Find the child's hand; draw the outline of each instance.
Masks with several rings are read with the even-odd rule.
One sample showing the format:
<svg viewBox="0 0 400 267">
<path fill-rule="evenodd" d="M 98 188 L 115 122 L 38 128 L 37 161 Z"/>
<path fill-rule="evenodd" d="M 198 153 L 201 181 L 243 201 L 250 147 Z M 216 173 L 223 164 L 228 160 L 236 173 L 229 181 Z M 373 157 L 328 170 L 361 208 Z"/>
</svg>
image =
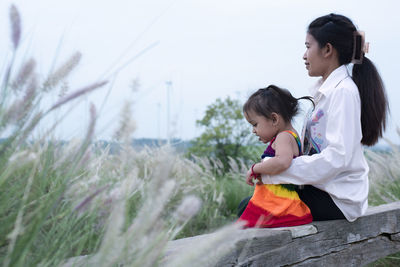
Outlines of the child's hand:
<svg viewBox="0 0 400 267">
<path fill-rule="evenodd" d="M 246 179 L 246 183 L 249 185 L 254 186 L 254 184 L 253 179 L 257 179 L 257 183 L 255 183 L 259 185 L 263 184 L 261 179 L 261 175 L 257 173 L 255 178 L 253 174 L 252 175 L 252 171 L 251 169 L 247 172 Z"/>
</svg>

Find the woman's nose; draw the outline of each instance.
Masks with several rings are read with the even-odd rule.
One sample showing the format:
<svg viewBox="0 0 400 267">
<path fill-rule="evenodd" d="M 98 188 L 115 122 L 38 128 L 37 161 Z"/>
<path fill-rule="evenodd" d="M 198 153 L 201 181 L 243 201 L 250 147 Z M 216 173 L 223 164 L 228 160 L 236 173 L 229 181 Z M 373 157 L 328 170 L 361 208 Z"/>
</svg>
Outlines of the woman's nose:
<svg viewBox="0 0 400 267">
<path fill-rule="evenodd" d="M 306 53 L 307 55 L 306 51 L 303 55 L 303 60 L 306 60 L 307 58 L 307 57 Z"/>
</svg>

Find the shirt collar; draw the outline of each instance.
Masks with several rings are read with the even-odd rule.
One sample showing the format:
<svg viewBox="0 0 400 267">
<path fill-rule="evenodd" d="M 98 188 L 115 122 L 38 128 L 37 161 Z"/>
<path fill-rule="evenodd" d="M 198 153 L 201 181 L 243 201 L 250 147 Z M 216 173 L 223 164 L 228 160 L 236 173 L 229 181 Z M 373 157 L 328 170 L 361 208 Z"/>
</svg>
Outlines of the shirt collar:
<svg viewBox="0 0 400 267">
<path fill-rule="evenodd" d="M 319 93 L 326 95 L 329 91 L 334 89 L 341 81 L 350 76 L 348 72 L 347 68 L 345 65 L 341 65 L 341 66 L 334 70 L 328 77 L 324 82 L 322 78 L 317 82 L 315 86 L 310 89 L 310 93 L 314 96 L 316 96 L 318 92 Z"/>
</svg>

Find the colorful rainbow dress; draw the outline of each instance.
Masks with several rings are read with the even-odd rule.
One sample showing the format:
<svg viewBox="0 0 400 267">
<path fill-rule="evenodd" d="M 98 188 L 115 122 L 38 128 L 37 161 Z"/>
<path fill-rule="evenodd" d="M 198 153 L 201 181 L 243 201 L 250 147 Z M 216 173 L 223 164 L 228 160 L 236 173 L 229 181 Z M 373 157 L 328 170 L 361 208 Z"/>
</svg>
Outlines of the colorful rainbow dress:
<svg viewBox="0 0 400 267">
<path fill-rule="evenodd" d="M 309 208 L 299 197 L 295 189 L 295 185 L 287 184 L 279 184 L 275 185 L 271 184 L 264 184 L 260 185 L 256 185 L 253 195 L 244 211 L 238 220 L 247 222 L 244 227 L 254 227 L 267 228 L 291 226 L 303 225 L 312 222 L 312 216 Z M 262 155 L 262 159 L 275 156 L 275 151 L 272 147 L 272 145 L 276 138 L 274 138 Z M 301 144 L 298 136 L 293 131 L 286 131 L 293 135 L 299 146 L 299 151 L 301 151 Z"/>
</svg>

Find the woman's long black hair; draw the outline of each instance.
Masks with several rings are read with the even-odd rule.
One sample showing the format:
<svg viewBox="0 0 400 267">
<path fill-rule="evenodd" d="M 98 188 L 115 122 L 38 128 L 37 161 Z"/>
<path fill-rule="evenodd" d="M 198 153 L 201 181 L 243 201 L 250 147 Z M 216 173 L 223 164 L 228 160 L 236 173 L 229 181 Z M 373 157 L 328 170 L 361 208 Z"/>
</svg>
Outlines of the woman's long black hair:
<svg viewBox="0 0 400 267">
<path fill-rule="evenodd" d="M 363 54 L 362 64 L 354 64 L 353 68 L 352 77 L 359 91 L 361 102 L 361 114 L 362 138 L 361 143 L 368 146 L 374 145 L 382 135 L 386 126 L 388 110 L 388 103 L 383 82 L 374 64 Z M 311 22 L 308 28 L 308 33 L 312 35 L 322 49 L 328 42 L 335 48 L 338 53 L 338 59 L 340 65 L 351 63 L 355 53 L 362 53 L 360 43 L 354 40 L 357 30 L 355 26 L 351 20 L 343 15 L 334 14 L 330 14 L 318 18 Z"/>
</svg>

